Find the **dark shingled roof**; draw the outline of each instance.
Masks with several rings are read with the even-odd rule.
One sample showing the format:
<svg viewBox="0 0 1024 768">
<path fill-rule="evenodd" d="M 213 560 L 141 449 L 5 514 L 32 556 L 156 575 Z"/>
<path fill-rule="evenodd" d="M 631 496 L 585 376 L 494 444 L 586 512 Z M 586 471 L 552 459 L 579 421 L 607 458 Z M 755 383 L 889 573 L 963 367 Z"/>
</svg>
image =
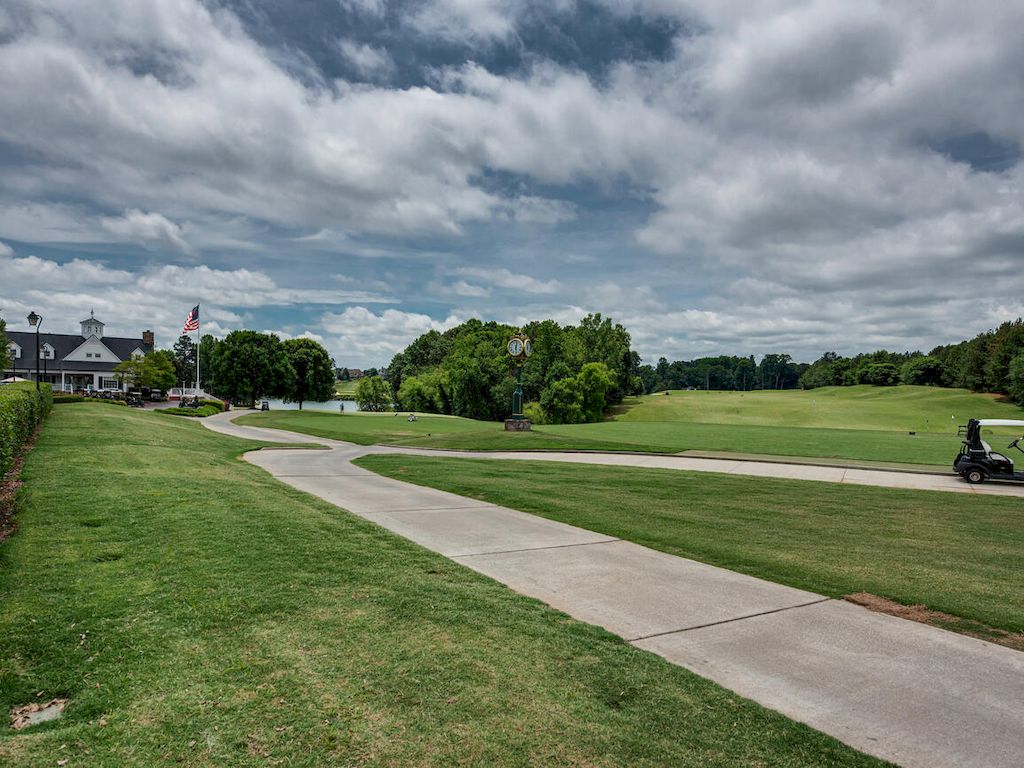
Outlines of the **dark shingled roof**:
<svg viewBox="0 0 1024 768">
<path fill-rule="evenodd" d="M 54 359 L 40 360 L 41 367 L 44 362 L 49 370 L 58 370 L 64 358 L 86 341 L 81 335 L 67 334 L 39 333 L 40 350 L 44 344 L 49 343 L 54 349 Z M 12 362 L 16 368 L 35 368 L 36 356 L 36 336 L 35 332 L 13 331 L 6 331 L 7 340 L 17 343 L 22 348 L 22 357 Z M 143 343 L 141 338 L 130 338 L 105 336 L 99 340 L 114 354 L 122 360 L 126 360 L 137 347 L 148 353 L 153 350 L 153 346 Z M 112 370 L 113 365 L 109 363 L 76 361 L 67 363 L 65 368 L 86 371 L 97 371 Z"/>
</svg>

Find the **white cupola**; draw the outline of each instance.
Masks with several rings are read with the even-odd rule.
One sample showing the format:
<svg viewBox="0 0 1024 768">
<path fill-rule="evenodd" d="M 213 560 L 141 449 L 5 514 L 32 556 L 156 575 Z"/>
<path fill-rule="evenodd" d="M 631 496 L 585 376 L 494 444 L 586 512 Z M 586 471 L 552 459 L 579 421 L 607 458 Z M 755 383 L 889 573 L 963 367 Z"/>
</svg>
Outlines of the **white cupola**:
<svg viewBox="0 0 1024 768">
<path fill-rule="evenodd" d="M 90 317 L 81 322 L 81 335 L 87 339 L 94 336 L 100 339 L 103 337 L 103 330 L 104 324 L 94 317 L 94 312 L 90 311 Z"/>
</svg>

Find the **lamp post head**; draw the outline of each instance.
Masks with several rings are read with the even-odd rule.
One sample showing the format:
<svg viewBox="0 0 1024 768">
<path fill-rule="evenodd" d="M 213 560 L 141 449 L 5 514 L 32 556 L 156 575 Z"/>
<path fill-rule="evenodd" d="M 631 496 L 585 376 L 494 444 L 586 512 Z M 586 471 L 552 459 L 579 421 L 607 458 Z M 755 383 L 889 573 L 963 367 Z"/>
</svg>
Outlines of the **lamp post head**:
<svg viewBox="0 0 1024 768">
<path fill-rule="evenodd" d="M 31 327 L 36 327 L 42 321 L 42 317 L 33 311 L 29 315 L 27 319 Z"/>
</svg>

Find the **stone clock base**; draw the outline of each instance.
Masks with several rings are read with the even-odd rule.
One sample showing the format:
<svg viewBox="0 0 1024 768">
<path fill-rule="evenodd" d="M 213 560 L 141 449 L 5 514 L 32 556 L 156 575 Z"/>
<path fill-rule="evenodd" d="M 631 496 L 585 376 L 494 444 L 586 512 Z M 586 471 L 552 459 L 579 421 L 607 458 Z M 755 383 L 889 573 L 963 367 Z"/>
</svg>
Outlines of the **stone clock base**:
<svg viewBox="0 0 1024 768">
<path fill-rule="evenodd" d="M 527 419 L 518 420 L 514 419 L 505 419 L 505 431 L 513 431 L 518 432 L 531 430 L 531 422 Z"/>
</svg>

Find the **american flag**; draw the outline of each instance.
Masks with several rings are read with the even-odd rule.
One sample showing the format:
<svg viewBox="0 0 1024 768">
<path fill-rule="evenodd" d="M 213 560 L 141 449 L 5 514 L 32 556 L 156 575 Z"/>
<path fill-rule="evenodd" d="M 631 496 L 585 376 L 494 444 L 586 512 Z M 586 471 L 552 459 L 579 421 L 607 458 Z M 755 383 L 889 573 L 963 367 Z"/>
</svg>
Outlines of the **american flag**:
<svg viewBox="0 0 1024 768">
<path fill-rule="evenodd" d="M 190 312 L 185 321 L 182 332 L 183 335 L 192 331 L 197 331 L 199 328 L 199 305 L 196 305 Z"/>
</svg>

